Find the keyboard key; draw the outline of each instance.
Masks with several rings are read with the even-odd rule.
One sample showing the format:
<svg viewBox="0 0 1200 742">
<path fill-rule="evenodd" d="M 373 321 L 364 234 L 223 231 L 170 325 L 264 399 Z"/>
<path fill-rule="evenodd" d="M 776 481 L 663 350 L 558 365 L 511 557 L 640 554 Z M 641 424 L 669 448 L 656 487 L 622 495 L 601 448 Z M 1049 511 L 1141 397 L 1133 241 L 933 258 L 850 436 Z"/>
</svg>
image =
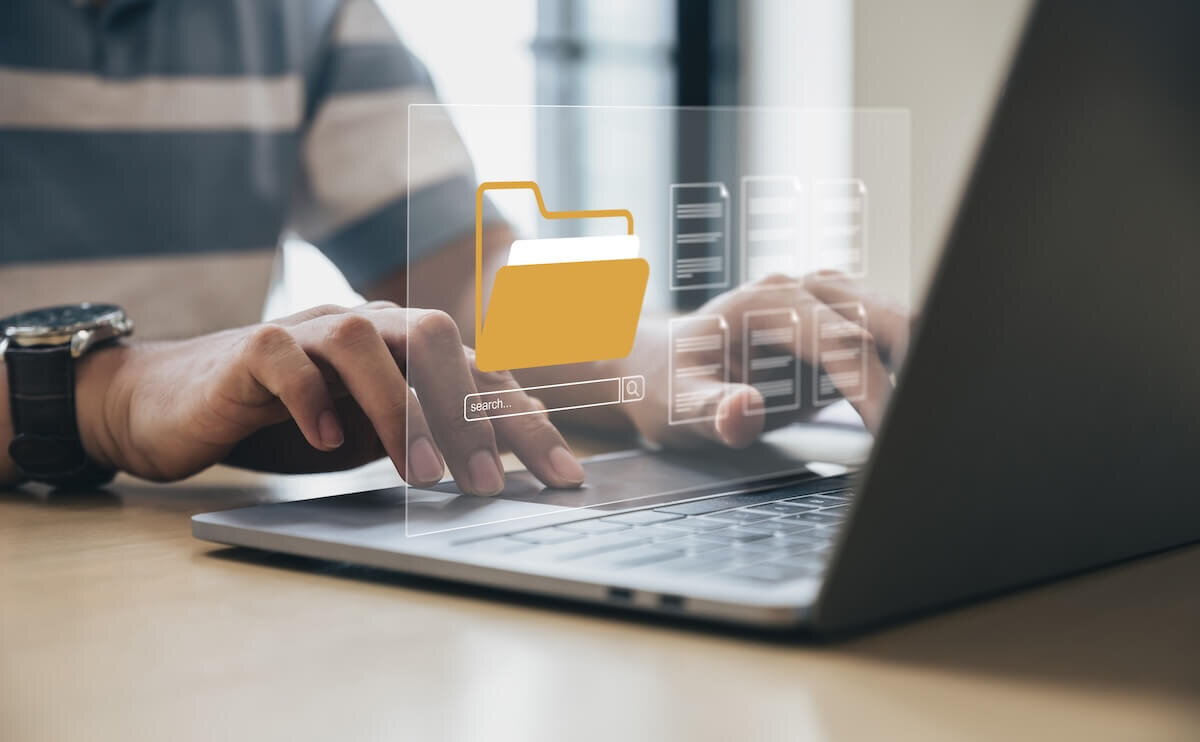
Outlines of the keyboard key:
<svg viewBox="0 0 1200 742">
<path fill-rule="evenodd" d="M 637 529 L 637 532 L 646 536 L 655 542 L 667 542 L 686 538 L 690 536 L 690 532 L 666 527 L 669 524 L 656 524 Z"/>
<path fill-rule="evenodd" d="M 792 569 L 805 572 L 809 574 L 816 574 L 824 570 L 825 561 L 809 555 L 798 555 L 796 556 L 779 557 L 771 559 L 768 563 L 773 564 L 777 564 Z"/>
<path fill-rule="evenodd" d="M 673 572 L 694 572 L 698 571 L 715 572 L 735 564 L 727 554 L 728 548 L 712 542 L 698 542 L 691 544 L 684 544 L 679 541 L 663 546 L 653 545 L 653 547 L 676 555 L 672 559 L 645 563 L 655 569 Z"/>
<path fill-rule="evenodd" d="M 547 527 L 538 529 L 509 534 L 509 538 L 533 544 L 556 544 L 577 539 L 584 538 L 584 534 L 563 530 L 556 527 Z"/>
<path fill-rule="evenodd" d="M 816 545 L 827 543 L 829 540 L 827 531 L 810 531 L 777 534 L 776 538 L 784 544 L 789 545 L 805 544 Z"/>
<path fill-rule="evenodd" d="M 757 512 L 750 510 L 732 510 L 703 516 L 700 520 L 712 520 L 739 523 L 753 523 L 757 521 L 768 520 L 775 516 L 770 513 Z"/>
<path fill-rule="evenodd" d="M 744 526 L 745 531 L 751 531 L 762 534 L 764 538 L 756 539 L 743 539 L 738 541 L 734 541 L 734 546 L 742 547 L 742 549 L 774 549 L 781 549 L 791 542 L 787 540 L 788 534 L 776 532 L 767 531 L 758 527 L 758 522 L 751 526 Z"/>
<path fill-rule="evenodd" d="M 661 562 L 682 557 L 685 555 L 683 551 L 666 549 L 653 546 L 645 546 L 632 549 L 623 550 L 607 556 L 599 562 L 605 566 L 616 568 L 632 568 Z"/>
<path fill-rule="evenodd" d="M 728 544 L 741 543 L 769 538 L 772 537 L 767 533 L 758 533 L 748 529 L 734 527 L 721 530 L 695 534 L 693 538 L 704 540 L 714 541 Z"/>
<path fill-rule="evenodd" d="M 607 523 L 615 523 L 636 526 L 653 524 L 682 518 L 682 515 L 649 510 L 635 511 L 606 517 L 599 519 Z"/>
<path fill-rule="evenodd" d="M 794 533 L 810 532 L 816 529 L 817 525 L 812 523 L 779 519 L 741 525 L 742 529 L 778 536 Z"/>
<path fill-rule="evenodd" d="M 669 542 L 670 549 L 681 549 L 690 555 L 715 551 L 721 549 L 727 548 L 725 544 L 718 542 L 705 540 L 691 537 L 685 539 Z"/>
<path fill-rule="evenodd" d="M 704 556 L 720 562 L 723 566 L 722 569 L 762 562 L 779 555 L 771 551 L 756 551 L 740 549 L 732 547 L 725 547 L 720 550 L 705 553 Z"/>
<path fill-rule="evenodd" d="M 817 533 L 817 524 L 806 521 L 791 521 L 780 519 L 763 525 L 768 525 L 777 529 L 785 534 L 807 534 L 811 537 L 816 538 L 827 538 L 828 536 Z"/>
<path fill-rule="evenodd" d="M 565 530 L 588 534 L 602 534 L 625 530 L 631 527 L 625 524 L 613 522 L 606 522 L 597 518 L 583 520 L 564 524 L 557 527 Z"/>
<path fill-rule="evenodd" d="M 830 492 L 845 492 L 845 478 L 833 478 L 823 482 L 814 481 L 757 492 L 721 496 L 670 505 L 658 508 L 657 511 L 686 515 L 697 515 L 759 504 L 796 496 L 797 491 L 811 488 L 815 493 L 824 490 Z"/>
<path fill-rule="evenodd" d="M 734 526 L 740 532 L 756 533 L 771 536 L 775 534 L 777 529 L 772 528 L 770 522 L 736 524 L 738 525 Z"/>
<path fill-rule="evenodd" d="M 768 535 L 766 538 L 750 541 L 741 541 L 733 544 L 733 548 L 742 551 L 769 551 L 771 552 L 780 551 L 784 545 L 780 539 Z"/>
<path fill-rule="evenodd" d="M 821 495 L 807 495 L 787 500 L 785 502 L 818 507 L 830 507 L 845 504 L 849 502 L 848 498 L 843 497 L 831 494 L 823 494 Z"/>
<path fill-rule="evenodd" d="M 789 501 L 780 501 L 754 506 L 750 509 L 752 510 L 778 514 L 790 514 L 818 508 L 818 505 Z"/>
<path fill-rule="evenodd" d="M 551 546 L 546 546 L 524 555 L 531 558 L 558 561 L 568 561 L 639 546 L 650 543 L 650 536 L 634 531 L 594 536 L 579 541 Z"/>
<path fill-rule="evenodd" d="M 523 559 L 544 562 L 561 562 L 594 557 L 611 552 L 643 546 L 651 543 L 650 538 L 632 530 L 626 532 L 593 536 L 570 542 L 550 545 L 541 545 L 520 555 Z"/>
<path fill-rule="evenodd" d="M 686 555 L 680 558 L 648 565 L 657 571 L 679 574 L 686 573 L 696 574 L 701 573 L 715 572 L 730 565 L 728 560 L 719 556 L 715 557 L 711 554 L 702 554 L 693 556 Z"/>
<path fill-rule="evenodd" d="M 679 519 L 664 522 L 655 526 L 656 528 L 671 529 L 678 530 L 687 533 L 692 533 L 716 530 L 728 527 L 729 523 L 727 521 L 711 520 L 701 517 L 687 517 Z"/>
<path fill-rule="evenodd" d="M 810 555 L 817 557 L 821 557 L 821 553 L 822 544 L 813 542 L 793 542 L 789 543 L 785 542 L 779 549 L 783 554 L 791 556 Z"/>
<path fill-rule="evenodd" d="M 812 511 L 786 516 L 781 520 L 803 522 L 821 525 L 830 525 L 839 524 L 844 521 L 844 515 L 838 514 L 826 513 L 822 511 Z"/>
</svg>

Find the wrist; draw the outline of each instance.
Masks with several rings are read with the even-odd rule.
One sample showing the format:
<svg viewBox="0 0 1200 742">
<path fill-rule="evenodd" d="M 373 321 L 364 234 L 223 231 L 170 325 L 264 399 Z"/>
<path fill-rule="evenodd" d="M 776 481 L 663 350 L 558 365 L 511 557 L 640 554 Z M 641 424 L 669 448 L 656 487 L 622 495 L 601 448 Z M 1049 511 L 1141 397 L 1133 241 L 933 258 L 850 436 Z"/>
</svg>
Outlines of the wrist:
<svg viewBox="0 0 1200 742">
<path fill-rule="evenodd" d="M 132 351 L 130 346 L 119 343 L 92 351 L 78 360 L 75 369 L 75 397 L 77 424 L 81 442 L 88 457 L 97 465 L 106 469 L 119 470 L 123 468 L 119 442 L 122 438 L 119 432 L 124 426 L 128 405 L 122 402 L 123 395 L 119 372 L 125 366 Z"/>
<path fill-rule="evenodd" d="M 8 456 L 8 442 L 14 438 L 8 390 L 7 369 L 5 368 L 0 371 L 0 413 L 0 488 L 14 486 L 22 481 L 23 477 L 15 462 Z M 0 366 L 3 366 L 3 361 L 0 357 Z"/>
</svg>

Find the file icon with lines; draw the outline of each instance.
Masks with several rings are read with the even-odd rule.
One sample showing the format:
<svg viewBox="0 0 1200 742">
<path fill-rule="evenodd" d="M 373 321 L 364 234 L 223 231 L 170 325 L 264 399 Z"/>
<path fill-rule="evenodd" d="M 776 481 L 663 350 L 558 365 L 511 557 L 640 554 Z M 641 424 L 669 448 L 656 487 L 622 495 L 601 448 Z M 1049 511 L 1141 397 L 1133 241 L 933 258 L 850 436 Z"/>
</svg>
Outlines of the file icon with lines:
<svg viewBox="0 0 1200 742">
<path fill-rule="evenodd" d="M 865 337 L 860 328 L 866 324 L 866 313 L 863 304 L 851 302 L 818 307 L 814 311 L 814 336 L 816 340 L 817 372 L 814 377 L 814 402 L 818 405 L 828 404 L 841 398 L 856 401 L 866 398 L 868 351 Z"/>
<path fill-rule="evenodd" d="M 773 412 L 798 409 L 800 405 L 798 377 L 799 371 L 799 317 L 795 309 L 782 308 L 749 311 L 744 314 L 743 345 L 743 380 L 758 390 L 763 400 L 762 405 L 751 405 L 744 408 L 747 415 L 762 412 Z"/>
<path fill-rule="evenodd" d="M 719 381 L 727 383 L 729 379 L 728 352 L 728 327 L 722 315 L 689 315 L 670 319 L 668 330 L 668 392 L 669 398 L 668 421 L 671 425 L 709 420 L 715 417 L 716 408 L 712 385 L 706 382 Z"/>
<path fill-rule="evenodd" d="M 814 184 L 813 225 L 813 268 L 819 270 L 835 270 L 854 278 L 863 278 L 867 271 L 867 188 L 861 180 L 853 179 L 820 180 Z"/>
<path fill-rule="evenodd" d="M 670 185 L 669 243 L 671 260 L 670 288 L 676 290 L 729 287 L 729 194 L 723 183 L 687 183 Z"/>
<path fill-rule="evenodd" d="M 744 176 L 742 180 L 741 199 L 742 208 L 741 219 L 743 283 L 749 283 L 773 274 L 799 276 L 804 272 L 807 235 L 807 211 L 803 185 L 798 177 L 791 176 Z"/>
</svg>

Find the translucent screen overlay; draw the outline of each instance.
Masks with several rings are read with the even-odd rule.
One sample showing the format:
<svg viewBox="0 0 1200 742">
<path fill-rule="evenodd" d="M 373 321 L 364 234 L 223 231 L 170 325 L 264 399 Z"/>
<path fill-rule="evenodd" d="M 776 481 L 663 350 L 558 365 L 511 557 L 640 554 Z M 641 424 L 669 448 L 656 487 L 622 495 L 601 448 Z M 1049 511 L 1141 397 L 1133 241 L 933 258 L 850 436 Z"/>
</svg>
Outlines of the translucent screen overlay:
<svg viewBox="0 0 1200 742">
<path fill-rule="evenodd" d="M 471 388 L 455 389 L 456 419 L 429 423 L 436 437 L 490 428 L 505 449 L 537 449 L 538 424 L 546 415 L 580 454 L 635 447 L 661 450 L 678 476 L 644 476 L 644 462 L 608 453 L 602 479 L 578 489 L 546 489 L 529 473 L 509 471 L 506 491 L 495 499 L 458 495 L 451 482 L 429 489 L 406 488 L 407 536 L 459 530 L 467 540 L 479 526 L 510 520 L 514 530 L 529 528 L 567 508 L 629 508 L 703 486 L 712 488 L 797 472 L 821 460 L 851 464 L 864 458 L 906 347 L 911 305 L 909 115 L 900 110 L 412 105 L 409 110 L 408 217 L 408 306 L 442 310 L 454 317 L 475 366 Z M 409 343 L 405 372 L 423 403 L 444 393 L 429 344 Z M 539 153 L 533 170 L 476 167 L 457 132 L 471 131 L 471 151 L 503 152 L 514 147 Z M 432 252 L 422 247 L 435 238 L 455 247 Z"/>
</svg>

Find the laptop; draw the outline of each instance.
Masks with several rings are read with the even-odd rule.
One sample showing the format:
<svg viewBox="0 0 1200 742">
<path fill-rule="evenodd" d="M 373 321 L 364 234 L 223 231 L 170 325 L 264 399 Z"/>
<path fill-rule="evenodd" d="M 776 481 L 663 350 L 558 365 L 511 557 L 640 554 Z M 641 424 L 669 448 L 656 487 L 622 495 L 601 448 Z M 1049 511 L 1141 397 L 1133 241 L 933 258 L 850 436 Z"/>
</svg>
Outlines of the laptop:
<svg viewBox="0 0 1200 742">
<path fill-rule="evenodd" d="M 1200 479 L 1196 467 L 1200 423 L 1200 46 L 1193 42 L 1200 6 L 1187 3 L 1053 2 L 1034 7 L 929 291 L 903 371 L 869 458 L 862 467 L 834 469 L 790 458 L 786 429 L 745 452 L 682 461 L 667 452 L 632 451 L 588 460 L 589 489 L 582 493 L 544 491 L 528 476 L 514 473 L 504 494 L 494 499 L 458 496 L 449 483 L 425 492 L 396 488 L 202 514 L 193 518 L 193 533 L 201 539 L 674 616 L 822 634 L 853 631 L 1200 540 Z M 405 538 L 416 523 L 431 534 Z"/>
</svg>

